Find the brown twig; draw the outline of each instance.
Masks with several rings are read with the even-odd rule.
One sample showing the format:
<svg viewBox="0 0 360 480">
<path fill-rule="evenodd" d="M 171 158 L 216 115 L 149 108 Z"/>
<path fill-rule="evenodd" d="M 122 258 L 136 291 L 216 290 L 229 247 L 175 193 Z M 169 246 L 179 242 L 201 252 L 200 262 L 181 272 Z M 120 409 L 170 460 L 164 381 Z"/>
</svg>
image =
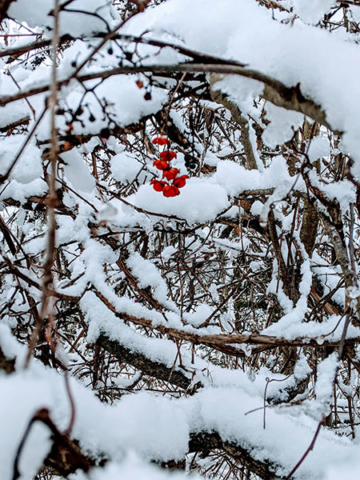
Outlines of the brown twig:
<svg viewBox="0 0 360 480">
<path fill-rule="evenodd" d="M 27 368 L 36 345 L 40 330 L 49 311 L 51 297 L 50 292 L 53 288 L 53 277 L 52 268 L 54 260 L 56 226 L 55 211 L 55 207 L 58 203 L 58 199 L 56 191 L 56 173 L 59 148 L 58 139 L 58 134 L 56 126 L 57 87 L 57 49 L 59 38 L 59 22 L 60 0 L 55 0 L 54 19 L 54 26 L 52 46 L 53 61 L 52 68 L 52 75 L 51 94 L 49 99 L 49 103 L 51 119 L 51 148 L 50 152 L 51 166 L 51 171 L 47 178 L 49 190 L 48 196 L 49 200 L 47 208 L 48 226 L 48 231 L 47 252 L 43 268 L 44 272 L 42 282 L 42 292 L 41 308 L 39 318 L 39 322 L 35 324 L 29 343 L 28 352 L 25 361 L 25 368 Z"/>
<path fill-rule="evenodd" d="M 308 455 L 313 449 L 315 445 L 318 436 L 320 432 L 321 427 L 325 421 L 325 417 L 323 417 L 319 423 L 314 436 L 309 446 L 299 461 L 291 471 L 285 479 L 286 480 L 290 480 L 293 475 L 298 469 L 304 461 Z"/>
</svg>

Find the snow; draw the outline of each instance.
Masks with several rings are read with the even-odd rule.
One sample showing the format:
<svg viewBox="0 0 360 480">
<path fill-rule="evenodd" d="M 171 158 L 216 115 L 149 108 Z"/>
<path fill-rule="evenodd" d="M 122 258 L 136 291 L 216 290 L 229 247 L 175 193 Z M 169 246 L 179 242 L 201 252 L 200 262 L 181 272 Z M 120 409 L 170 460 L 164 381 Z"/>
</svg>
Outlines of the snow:
<svg viewBox="0 0 360 480">
<path fill-rule="evenodd" d="M 42 169 L 41 152 L 33 143 L 28 145 L 16 164 L 10 175 L 10 177 L 23 184 L 28 184 L 38 179 L 43 173 Z M 1 174 L 5 174 L 13 163 L 19 150 L 19 144 L 21 144 L 16 136 L 12 136 L 1 139 L 0 144 L 0 168 Z"/>
<path fill-rule="evenodd" d="M 174 215 L 185 220 L 189 223 L 205 222 L 219 214 L 229 206 L 228 198 L 225 189 L 221 186 L 199 179 L 193 178 L 187 181 L 186 187 L 182 189 L 181 193 L 178 197 L 166 198 L 154 191 L 150 185 L 145 185 L 139 188 L 138 192 L 132 196 L 128 197 L 129 201 L 138 207 L 150 212 L 157 213 L 160 215 Z"/>
<path fill-rule="evenodd" d="M 337 480 L 340 478 L 345 478 L 348 480 L 357 480 L 360 470 L 360 466 L 358 462 L 355 461 L 351 462 L 344 462 L 339 465 L 333 466 L 327 469 L 327 473 L 325 479 L 326 480 Z"/>
<path fill-rule="evenodd" d="M 320 158 L 329 156 L 330 154 L 330 146 L 328 141 L 325 137 L 321 136 L 312 139 L 309 148 L 308 155 L 311 162 L 315 161 Z"/>
<path fill-rule="evenodd" d="M 270 125 L 266 129 L 262 136 L 263 141 L 271 148 L 276 148 L 277 145 L 280 145 L 288 141 L 293 137 L 294 133 L 302 124 L 304 120 L 304 116 L 302 114 L 284 109 L 285 108 L 278 107 L 270 103 L 267 103 L 266 108 L 266 118 L 270 121 Z"/>
<path fill-rule="evenodd" d="M 325 404 L 330 404 L 332 399 L 334 382 L 339 365 L 337 353 L 334 353 L 321 362 L 318 369 L 317 382 L 316 380 L 315 392 L 317 400 Z"/>
<path fill-rule="evenodd" d="M 42 197 L 47 190 L 47 185 L 45 181 L 40 178 L 37 178 L 25 184 L 19 182 L 14 179 L 11 183 L 9 183 L 0 195 L 0 200 L 4 199 L 11 198 L 21 203 L 25 203 L 29 197 L 34 196 Z M 25 174 L 28 175 L 28 173 Z"/>
<path fill-rule="evenodd" d="M 245 167 L 238 165 L 231 161 L 227 160 L 221 161 L 218 165 L 214 180 L 226 189 L 228 194 L 233 196 L 241 194 L 245 190 L 259 190 L 281 187 L 282 192 L 290 189 L 295 180 L 289 174 L 284 157 L 279 156 L 274 158 L 270 166 L 262 172 L 255 170 L 246 170 Z M 298 189 L 301 185 L 301 181 L 297 185 Z"/>
<path fill-rule="evenodd" d="M 115 24 L 115 20 L 119 19 L 118 15 L 114 7 L 105 0 L 74 0 L 66 10 L 61 12 L 60 17 L 60 34 L 68 33 L 76 37 L 81 30 L 83 36 L 104 29 L 104 22 L 99 18 L 86 14 L 86 12 L 98 12 L 111 27 Z M 21 22 L 26 22 L 30 27 L 34 28 L 39 26 L 45 28 L 45 32 L 53 27 L 53 18 L 50 14 L 54 7 L 54 4 L 43 0 L 34 0 L 30 3 L 26 0 L 18 0 L 10 5 L 9 12 L 10 17 L 15 18 Z M 70 11 L 75 9 L 75 14 Z"/>
<path fill-rule="evenodd" d="M 113 178 L 119 182 L 125 183 L 126 182 L 132 182 L 137 176 L 141 170 L 143 166 L 139 161 L 129 155 L 125 153 L 121 153 L 112 157 L 111 162 L 111 169 Z"/>
<path fill-rule="evenodd" d="M 205 304 L 199 304 L 196 308 L 195 312 L 191 313 L 192 312 L 186 313 L 184 315 L 184 319 L 188 322 L 195 327 L 199 326 L 209 318 L 213 312 L 213 310 L 209 305 Z"/>
<path fill-rule="evenodd" d="M 154 291 L 153 295 L 155 299 L 159 301 L 164 305 L 171 309 L 177 311 L 176 304 L 167 300 L 168 295 L 166 283 L 162 277 L 160 272 L 154 264 L 150 261 L 145 259 L 138 253 L 133 253 L 127 261 L 127 264 L 134 276 L 138 278 L 138 285 L 142 288 L 151 287 Z"/>
<path fill-rule="evenodd" d="M 80 439 L 80 445 L 89 452 L 99 452 L 105 448 L 108 455 L 116 462 L 122 461 L 121 468 L 126 468 L 128 460 L 124 460 L 124 455 L 130 448 L 143 458 L 159 460 L 182 459 L 187 450 L 190 432 L 217 431 L 224 440 L 251 447 L 255 458 L 281 464 L 276 473 L 283 475 L 291 469 L 310 443 L 316 428 L 316 422 L 303 415 L 293 415 L 285 409 L 268 409 L 266 415 L 266 429 L 262 430 L 262 411 L 248 414 L 257 398 L 258 404 L 262 404 L 261 393 L 256 397 L 256 384 L 251 394 L 242 389 L 241 383 L 234 387 L 209 387 L 192 397 L 175 400 L 145 392 L 123 397 L 116 405 L 110 406 L 101 403 L 94 395 L 78 382 L 72 379 L 71 387 L 76 403 L 76 418 L 73 434 Z M 69 409 L 65 388 L 60 375 L 33 362 L 29 372 L 19 372 L 13 376 L 0 378 L 1 387 L 9 393 L 3 397 L 1 411 L 6 413 L 2 420 L 3 430 L 8 433 L 3 437 L 1 471 L 3 480 L 11 479 L 12 454 L 27 423 L 36 409 L 46 406 L 51 409 L 51 416 L 63 429 L 68 421 Z M 324 468 L 318 461 L 319 456 L 327 466 L 350 458 L 357 459 L 357 448 L 346 438 L 337 437 L 329 431 L 322 430 L 313 453 L 301 467 L 297 477 L 304 478 L 311 472 L 312 478 L 320 478 Z M 34 471 L 31 463 L 37 467 L 49 449 L 49 444 L 44 439 L 50 435 L 44 428 L 34 430 L 31 443 L 32 451 L 23 456 L 23 466 Z M 321 375 L 328 378 L 334 372 L 335 362 L 330 357 L 323 364 Z M 14 430 L 14 417 L 16 415 L 18 428 Z M 15 397 L 19 400 L 13 403 Z"/>
<path fill-rule="evenodd" d="M 117 480 L 120 478 L 124 480 L 131 480 L 135 478 L 138 480 L 167 480 L 171 478 L 175 480 L 180 480 L 188 477 L 187 474 L 178 472 L 174 473 L 169 473 L 153 465 L 146 464 L 135 452 L 130 452 L 121 463 L 112 462 L 104 467 L 106 468 L 93 468 L 89 474 L 79 473 L 68 477 L 72 480 Z M 192 473 L 191 477 L 195 480 L 199 478 L 196 474 Z"/>
<path fill-rule="evenodd" d="M 63 168 L 66 177 L 74 188 L 84 192 L 90 193 L 94 190 L 95 186 L 95 181 L 94 177 L 90 173 L 89 169 L 80 153 L 75 149 L 70 151 L 62 154 L 61 157 L 65 164 Z"/>
<path fill-rule="evenodd" d="M 0 417 L 2 428 L 2 432 L 0 444 L 1 448 L 0 458 L 1 466 L 1 475 L 4 480 L 11 480 L 13 472 L 13 460 L 19 444 L 26 427 L 37 408 L 40 404 L 39 394 L 35 388 L 43 388 L 42 382 L 37 382 L 30 378 L 22 378 L 19 376 L 16 380 L 4 379 L 0 380 L 2 389 L 7 392 L 1 403 L 1 412 Z M 33 429 L 26 445 L 19 467 L 20 472 L 24 472 L 29 477 L 36 474 L 37 470 L 42 464 L 42 460 L 49 451 L 51 447 L 50 433 L 47 428 L 42 425 L 36 424 Z M 43 396 L 41 400 L 44 406 L 47 402 L 47 392 L 43 392 Z"/>
<path fill-rule="evenodd" d="M 322 20 L 324 14 L 328 13 L 335 2 L 332 0 L 292 0 L 294 10 L 300 17 L 304 22 L 312 24 L 316 24 Z"/>
</svg>

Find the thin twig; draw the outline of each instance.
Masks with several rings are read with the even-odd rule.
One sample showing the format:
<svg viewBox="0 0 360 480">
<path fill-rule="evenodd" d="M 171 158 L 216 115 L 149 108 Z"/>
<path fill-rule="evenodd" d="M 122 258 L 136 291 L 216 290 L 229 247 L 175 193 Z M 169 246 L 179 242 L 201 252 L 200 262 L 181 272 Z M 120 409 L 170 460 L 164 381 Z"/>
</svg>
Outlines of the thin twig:
<svg viewBox="0 0 360 480">
<path fill-rule="evenodd" d="M 314 436 L 309 446 L 299 461 L 291 471 L 287 477 L 286 476 L 285 480 L 290 480 L 293 475 L 304 461 L 308 455 L 313 449 L 315 445 L 318 436 L 320 432 L 321 427 L 325 421 L 325 417 L 323 417 L 319 423 Z"/>
<path fill-rule="evenodd" d="M 42 325 L 49 311 L 50 301 L 51 296 L 50 291 L 54 291 L 53 284 L 53 277 L 52 268 L 54 260 L 56 227 L 55 210 L 58 200 L 56 189 L 56 173 L 59 148 L 56 124 L 57 88 L 57 48 L 59 40 L 59 0 L 55 0 L 54 19 L 54 27 L 52 47 L 53 64 L 52 65 L 52 75 L 51 94 L 49 99 L 49 103 L 51 119 L 51 147 L 50 151 L 51 167 L 50 173 L 47 178 L 49 187 L 47 212 L 48 220 L 48 233 L 47 252 L 43 268 L 44 272 L 42 280 L 42 296 L 39 320 L 35 325 L 29 343 L 28 352 L 25 361 L 25 368 L 27 368 L 36 345 Z"/>
</svg>

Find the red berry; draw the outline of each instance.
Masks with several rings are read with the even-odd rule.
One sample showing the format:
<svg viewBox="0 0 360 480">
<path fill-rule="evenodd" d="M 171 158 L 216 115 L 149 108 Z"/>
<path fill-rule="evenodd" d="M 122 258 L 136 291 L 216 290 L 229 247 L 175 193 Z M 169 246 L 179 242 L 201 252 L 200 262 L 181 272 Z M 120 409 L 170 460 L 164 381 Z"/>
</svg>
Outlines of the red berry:
<svg viewBox="0 0 360 480">
<path fill-rule="evenodd" d="M 160 170 L 168 170 L 170 167 L 170 165 L 167 161 L 163 160 L 156 160 L 153 162 L 153 166 Z"/>
<path fill-rule="evenodd" d="M 169 143 L 168 139 L 161 137 L 157 137 L 152 140 L 153 145 L 154 144 L 163 145 L 168 145 Z"/>
<path fill-rule="evenodd" d="M 174 179 L 173 184 L 175 187 L 179 188 L 183 188 L 185 186 L 186 182 L 186 181 L 189 177 L 187 175 L 183 175 L 179 177 Z"/>
<path fill-rule="evenodd" d="M 168 170 L 165 170 L 163 173 L 163 178 L 165 178 L 169 181 L 176 179 L 174 178 L 181 172 L 176 168 L 172 168 Z"/>
<path fill-rule="evenodd" d="M 180 194 L 180 192 L 178 188 L 174 186 L 169 185 L 165 185 L 162 191 L 164 196 L 167 197 L 174 197 Z"/>
<path fill-rule="evenodd" d="M 161 192 L 166 184 L 165 182 L 160 181 L 156 180 L 152 180 L 150 183 L 153 187 L 155 191 L 160 192 Z"/>
<path fill-rule="evenodd" d="M 162 160 L 169 161 L 170 161 L 175 158 L 177 156 L 175 152 L 171 151 L 164 151 L 159 154 Z"/>
</svg>

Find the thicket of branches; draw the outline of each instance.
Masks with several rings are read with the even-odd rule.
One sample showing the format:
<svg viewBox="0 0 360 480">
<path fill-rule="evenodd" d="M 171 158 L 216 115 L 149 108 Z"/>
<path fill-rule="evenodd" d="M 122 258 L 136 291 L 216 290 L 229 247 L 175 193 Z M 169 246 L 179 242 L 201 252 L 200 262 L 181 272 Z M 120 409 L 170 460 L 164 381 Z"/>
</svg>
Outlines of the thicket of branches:
<svg viewBox="0 0 360 480">
<path fill-rule="evenodd" d="M 358 279 L 359 241 L 359 187 L 356 162 L 343 140 L 345 131 L 300 79 L 293 83 L 218 52 L 202 51 L 163 24 L 141 31 L 141 17 L 171 6 L 172 1 L 56 1 L 50 8 L 38 0 L 31 15 L 25 1 L 0 0 L 1 30 L 0 162 L 1 202 L 0 231 L 0 362 L 2 390 L 13 410 L 9 417 L 13 425 L 28 393 L 39 388 L 12 435 L 6 428 L 0 435 L 10 440 L 1 478 L 69 478 L 79 470 L 93 479 L 131 477 L 136 474 L 113 470 L 130 446 L 141 457 L 168 469 L 184 469 L 220 479 L 322 478 L 330 461 L 344 461 L 358 435 L 360 358 L 358 354 L 360 306 Z M 353 46 L 358 44 L 357 1 L 333 1 L 315 27 Z M 150 182 L 162 176 L 153 164 L 166 149 L 176 153 L 173 165 L 190 178 L 175 199 L 153 190 Z M 189 413 L 184 451 L 161 450 L 167 439 L 160 415 L 171 408 Z M 252 1 L 273 22 L 290 29 L 302 21 L 296 1 Z M 20 462 L 28 444 L 39 445 L 31 433 L 39 422 L 50 438 L 34 465 Z M 111 411 L 83 407 L 80 388 L 90 390 Z M 100 431 L 103 418 L 114 412 L 113 428 L 122 434 L 109 433 L 111 449 Z M 177 439 L 184 435 L 167 419 L 165 423 Z M 64 391 L 51 401 L 49 395 L 60 382 Z M 155 137 L 169 140 L 164 147 L 152 142 Z M 255 95 L 240 96 L 251 85 Z M 87 420 L 94 414 L 97 418 L 88 429 Z M 216 3 L 220 12 L 231 4 Z M 321 459 L 325 450 L 334 458 Z M 146 476 L 162 475 L 150 469 Z M 59 414 L 58 403 L 67 406 Z"/>
</svg>

